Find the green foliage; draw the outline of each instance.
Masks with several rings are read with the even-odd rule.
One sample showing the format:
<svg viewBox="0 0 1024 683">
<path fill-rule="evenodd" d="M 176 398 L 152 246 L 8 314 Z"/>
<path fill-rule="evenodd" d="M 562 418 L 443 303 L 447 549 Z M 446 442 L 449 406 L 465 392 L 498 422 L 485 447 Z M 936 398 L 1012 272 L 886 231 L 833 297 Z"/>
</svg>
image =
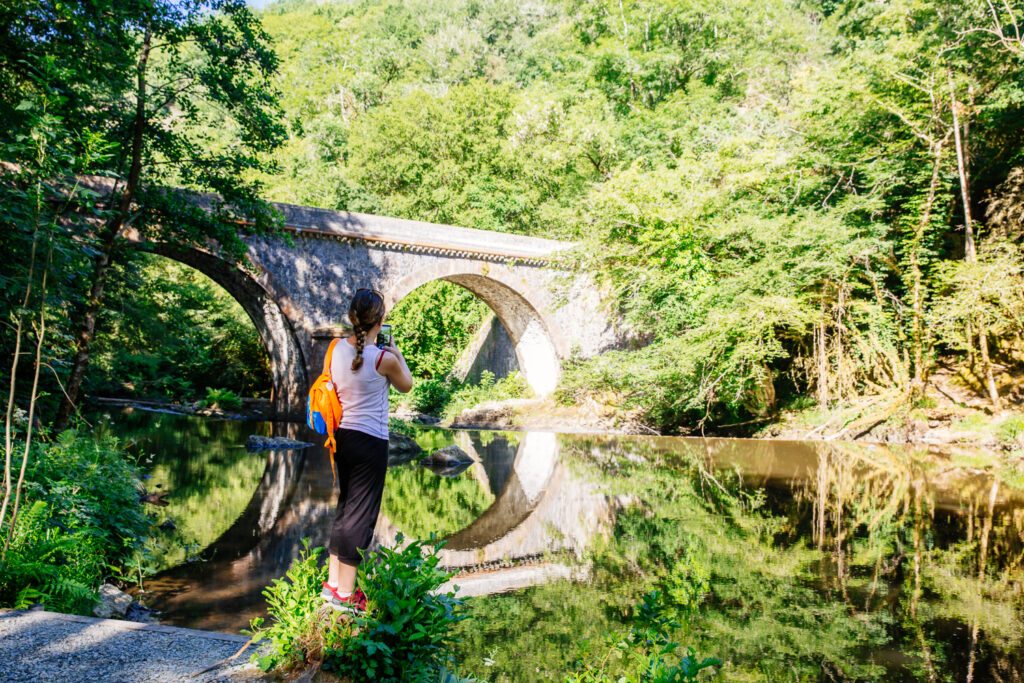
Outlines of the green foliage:
<svg viewBox="0 0 1024 683">
<path fill-rule="evenodd" d="M 487 401 L 498 401 L 532 396 L 532 392 L 523 375 L 516 371 L 496 381 L 493 373 L 486 370 L 481 373 L 479 384 L 462 384 L 456 385 L 442 411 L 442 419 L 447 422 L 454 420 L 462 411 Z"/>
<path fill-rule="evenodd" d="M 450 379 L 428 378 L 421 380 L 417 380 L 410 394 L 409 401 L 411 407 L 415 410 L 427 414 L 436 415 L 442 411 L 451 398 L 455 383 Z"/>
<path fill-rule="evenodd" d="M 250 626 L 254 641 L 265 644 L 260 652 L 254 652 L 251 659 L 265 671 L 275 670 L 290 671 L 313 662 L 322 654 L 325 645 L 346 637 L 350 631 L 350 623 L 322 610 L 326 606 L 320 598 L 323 583 L 327 578 L 327 567 L 320 562 L 324 548 L 310 548 L 308 539 L 304 539 L 299 557 L 294 560 L 283 578 L 276 579 L 262 592 L 267 600 L 267 609 L 272 623 L 265 627 L 263 618 L 255 618 Z"/>
<path fill-rule="evenodd" d="M 396 304 L 387 317 L 387 322 L 392 325 L 396 343 L 405 356 L 414 377 L 421 379 L 444 380 L 451 371 L 459 355 L 480 327 L 488 310 L 487 306 L 467 289 L 443 280 L 436 280 L 419 287 Z M 430 412 L 422 408 L 415 409 Z"/>
<path fill-rule="evenodd" d="M 37 500 L 19 514 L 6 557 L 0 563 L 0 604 L 18 609 L 24 609 L 40 602 L 51 611 L 90 614 L 97 597 L 97 590 L 105 573 L 105 551 L 91 529 L 68 530 L 56 524 L 54 512 L 47 503 Z"/>
<path fill-rule="evenodd" d="M 1020 442 L 1024 436 L 1024 415 L 1016 414 L 1007 417 L 999 423 L 997 430 L 997 435 L 1000 440 L 1006 442 Z"/>
<path fill-rule="evenodd" d="M 268 643 L 263 654 L 253 653 L 253 660 L 264 670 L 293 670 L 309 664 L 323 664 L 323 668 L 353 680 L 396 681 L 459 681 L 448 669 L 452 664 L 453 626 L 466 618 L 462 602 L 453 592 L 437 593 L 437 589 L 452 576 L 438 568 L 440 543 L 431 538 L 428 545 L 416 540 L 400 549 L 383 547 L 368 556 L 361 568 L 360 586 L 368 596 L 368 612 L 351 618 L 343 617 L 320 599 L 321 584 L 326 578 L 326 568 L 320 566 L 321 548 L 310 549 L 308 539 L 304 539 L 302 552 L 283 578 L 276 580 L 264 591 L 272 624 L 265 626 L 262 619 L 253 620 L 252 627 L 254 639 Z M 395 543 L 402 544 L 404 540 L 399 534 Z"/>
<path fill-rule="evenodd" d="M 11 532 L 11 545 L 0 569 L 0 605 L 21 607 L 40 602 L 51 610 L 89 614 L 96 598 L 96 591 L 110 569 L 130 561 L 140 549 L 151 527 L 151 520 L 145 515 L 139 502 L 137 470 L 126 459 L 118 442 L 110 437 L 96 437 L 67 430 L 54 442 L 33 446 L 26 475 L 26 487 L 16 527 Z"/>
<path fill-rule="evenodd" d="M 699 658 L 693 648 L 687 648 L 684 654 L 676 654 L 681 649 L 679 644 L 671 640 L 673 631 L 679 628 L 679 624 L 665 615 L 662 595 L 657 589 L 644 595 L 634 614 L 633 623 L 624 637 L 619 640 L 609 638 L 610 649 L 597 665 L 583 671 L 568 674 L 565 679 L 566 683 L 615 683 L 624 679 L 622 675 L 608 673 L 607 668 L 624 668 L 635 674 L 629 679 L 651 683 L 672 683 L 697 680 L 703 670 L 722 666 L 723 662 L 715 657 Z"/>
<path fill-rule="evenodd" d="M 205 398 L 201 403 L 202 407 L 215 408 L 228 411 L 241 409 L 242 405 L 242 401 L 240 396 L 229 389 L 219 389 L 207 388 Z"/>
<path fill-rule="evenodd" d="M 356 629 L 352 636 L 339 645 L 328 648 L 325 669 L 362 680 L 389 681 L 435 681 L 441 671 L 454 663 L 451 648 L 455 638 L 453 626 L 468 617 L 463 608 L 463 601 L 452 591 L 442 593 L 436 592 L 453 574 L 440 570 L 438 552 L 443 544 L 431 537 L 426 541 L 413 540 L 400 550 L 384 546 L 367 558 L 361 584 L 369 603 L 367 614 L 354 618 Z M 401 545 L 405 539 L 399 533 L 395 543 Z"/>
<path fill-rule="evenodd" d="M 91 394 L 146 398 L 197 399 L 210 389 L 228 389 L 243 396 L 268 396 L 271 384 L 269 361 L 256 329 L 241 307 L 225 290 L 197 271 L 162 257 L 138 253 L 116 270 L 109 287 L 109 297 L 119 303 L 102 312 L 86 387 Z"/>
</svg>

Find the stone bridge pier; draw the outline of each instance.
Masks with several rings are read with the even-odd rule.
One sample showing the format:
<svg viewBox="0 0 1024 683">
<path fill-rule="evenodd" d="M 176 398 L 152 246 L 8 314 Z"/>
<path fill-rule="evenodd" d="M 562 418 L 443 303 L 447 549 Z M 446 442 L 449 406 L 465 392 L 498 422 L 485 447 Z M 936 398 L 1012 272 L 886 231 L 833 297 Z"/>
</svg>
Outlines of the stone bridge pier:
<svg viewBox="0 0 1024 683">
<path fill-rule="evenodd" d="M 350 298 L 359 287 L 372 287 L 383 293 L 389 309 L 416 288 L 440 278 L 469 289 L 492 309 L 512 340 L 518 365 L 534 392 L 543 397 L 556 387 L 562 362 L 572 354 L 587 358 L 617 344 L 615 332 L 603 310 L 598 292 L 591 278 L 559 266 L 558 254 L 573 245 L 565 242 L 392 218 L 279 204 L 286 221 L 283 235 L 246 237 L 250 262 L 243 267 L 220 259 L 213 250 L 177 249 L 161 244 L 143 244 L 139 246 L 192 266 L 223 286 L 243 307 L 258 330 L 269 355 L 273 374 L 273 404 L 279 418 L 302 418 L 308 382 L 320 371 L 328 339 L 340 334 Z M 400 345 L 402 331 L 395 330 Z"/>
</svg>

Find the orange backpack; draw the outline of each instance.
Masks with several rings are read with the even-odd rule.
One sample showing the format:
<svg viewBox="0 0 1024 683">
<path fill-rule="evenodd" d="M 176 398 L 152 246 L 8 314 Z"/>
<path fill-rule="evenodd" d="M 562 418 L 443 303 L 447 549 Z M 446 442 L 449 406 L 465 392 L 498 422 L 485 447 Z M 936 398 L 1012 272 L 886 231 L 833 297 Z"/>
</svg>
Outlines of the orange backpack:
<svg viewBox="0 0 1024 683">
<path fill-rule="evenodd" d="M 343 410 L 335 387 L 331 377 L 331 362 L 334 349 L 339 340 L 336 338 L 331 341 L 325 356 L 323 371 L 313 382 L 309 392 L 307 407 L 307 425 L 316 432 L 327 436 L 324 446 L 328 449 L 333 478 L 337 481 L 335 461 L 336 444 L 335 433 L 342 419 Z"/>
</svg>

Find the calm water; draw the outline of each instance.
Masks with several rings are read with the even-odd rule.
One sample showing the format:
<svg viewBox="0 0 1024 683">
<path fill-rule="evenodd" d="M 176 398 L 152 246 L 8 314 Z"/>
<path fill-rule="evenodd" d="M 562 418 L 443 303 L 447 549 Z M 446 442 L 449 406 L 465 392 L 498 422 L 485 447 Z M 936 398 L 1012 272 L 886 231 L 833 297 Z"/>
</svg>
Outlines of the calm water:
<svg viewBox="0 0 1024 683">
<path fill-rule="evenodd" d="M 472 632 L 474 647 L 490 648 L 485 676 L 516 681 L 520 655 L 500 648 L 529 648 L 528 631 L 569 662 L 576 632 L 597 628 L 612 611 L 604 596 L 618 581 L 698 591 L 688 636 L 703 652 L 737 663 L 733 672 L 758 671 L 750 680 L 925 680 L 1020 681 L 1024 674 L 1024 480 L 982 452 L 938 453 L 871 446 L 786 442 L 429 430 L 416 431 L 416 439 L 427 451 L 454 442 L 476 461 L 458 476 L 446 477 L 413 464 L 390 468 L 377 540 L 439 532 L 447 539 L 443 563 L 459 573 L 455 581 L 469 596 L 514 591 L 478 604 L 486 620 Z M 167 491 L 170 505 L 157 513 L 175 523 L 153 549 L 152 562 L 167 568 L 145 583 L 145 602 L 161 611 L 164 623 L 236 632 L 264 611 L 262 588 L 285 572 L 305 537 L 324 545 L 335 502 L 326 450 L 318 446 L 301 451 L 248 453 L 241 446 L 250 432 L 317 441 L 297 425 L 216 421 L 136 411 L 111 415 L 110 429 L 132 441 L 147 470 L 150 489 Z M 528 669 L 541 679 L 551 662 L 538 653 Z M 579 601 L 573 610 L 544 602 Z"/>
</svg>

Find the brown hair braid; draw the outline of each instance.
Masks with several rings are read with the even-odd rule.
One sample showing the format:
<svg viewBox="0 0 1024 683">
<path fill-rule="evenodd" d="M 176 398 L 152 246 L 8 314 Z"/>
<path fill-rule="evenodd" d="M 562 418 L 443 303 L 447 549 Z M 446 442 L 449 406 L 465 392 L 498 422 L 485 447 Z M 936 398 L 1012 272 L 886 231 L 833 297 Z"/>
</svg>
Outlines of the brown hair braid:
<svg viewBox="0 0 1024 683">
<path fill-rule="evenodd" d="M 362 356 L 366 341 L 366 336 L 369 330 L 382 321 L 385 311 L 384 298 L 378 291 L 370 289 L 358 289 L 352 299 L 348 312 L 348 317 L 352 324 L 356 340 L 356 355 L 352 363 L 351 371 L 356 371 L 364 364 Z"/>
</svg>

